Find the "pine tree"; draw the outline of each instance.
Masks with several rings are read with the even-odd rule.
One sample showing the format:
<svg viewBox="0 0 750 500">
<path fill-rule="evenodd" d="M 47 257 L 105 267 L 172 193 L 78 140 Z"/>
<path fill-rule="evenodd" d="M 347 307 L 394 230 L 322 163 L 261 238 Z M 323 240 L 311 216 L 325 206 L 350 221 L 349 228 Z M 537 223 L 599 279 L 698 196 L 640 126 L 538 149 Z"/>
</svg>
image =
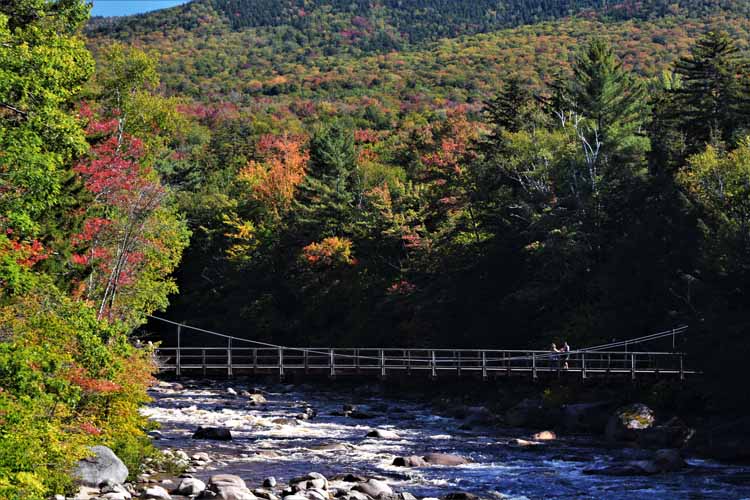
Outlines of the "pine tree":
<svg viewBox="0 0 750 500">
<path fill-rule="evenodd" d="M 740 56 L 739 49 L 726 33 L 711 31 L 700 39 L 692 49 L 690 55 L 680 58 L 675 65 L 675 71 L 682 77 L 683 85 L 673 91 L 675 95 L 672 117 L 677 123 L 678 128 L 686 134 L 688 144 L 692 145 L 695 151 L 702 150 L 704 145 L 716 138 L 726 141 L 730 140 L 737 131 L 748 126 L 750 122 L 750 109 L 745 103 L 750 95 L 747 78 L 748 66 L 747 60 Z"/>
<path fill-rule="evenodd" d="M 624 70 L 621 63 L 616 57 L 611 46 L 602 40 L 593 40 L 578 56 L 574 65 L 574 76 L 569 89 L 569 94 L 576 112 L 583 116 L 592 120 L 600 136 L 606 141 L 615 129 L 631 129 L 642 121 L 645 95 L 643 86 Z"/>
<path fill-rule="evenodd" d="M 524 85 L 518 77 L 513 77 L 506 81 L 497 96 L 486 104 L 485 112 L 489 123 L 499 128 L 503 128 L 511 132 L 516 132 L 520 130 L 528 123 L 529 113 L 528 106 L 532 99 L 532 95 L 528 87 Z"/>
<path fill-rule="evenodd" d="M 316 240 L 324 237 L 339 236 L 345 233 L 355 204 L 358 181 L 356 174 L 356 166 L 357 154 L 352 131 L 339 124 L 333 124 L 318 131 L 313 137 L 310 144 L 310 158 L 307 175 L 299 187 L 299 194 L 294 210 L 294 217 L 299 228 L 306 238 Z"/>
</svg>

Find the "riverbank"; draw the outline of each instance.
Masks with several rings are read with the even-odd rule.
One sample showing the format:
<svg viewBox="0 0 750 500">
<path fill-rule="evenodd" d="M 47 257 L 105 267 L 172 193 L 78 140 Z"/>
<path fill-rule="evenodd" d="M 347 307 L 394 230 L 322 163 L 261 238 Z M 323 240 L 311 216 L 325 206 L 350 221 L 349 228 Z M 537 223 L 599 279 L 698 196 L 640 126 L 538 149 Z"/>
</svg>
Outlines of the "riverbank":
<svg viewBox="0 0 750 500">
<path fill-rule="evenodd" d="M 478 406 L 477 394 L 490 389 L 467 387 L 462 395 L 447 387 L 418 394 L 412 386 L 329 384 L 318 386 L 270 384 L 254 387 L 240 380 L 222 382 L 185 380 L 178 383 L 162 382 L 151 391 L 155 401 L 142 411 L 162 428 L 152 433 L 155 445 L 169 454 L 179 467 L 146 464 L 131 489 L 136 495 L 165 493 L 179 499 L 189 483 L 218 491 L 216 475 L 230 474 L 244 481 L 245 488 L 235 480 L 238 497 L 295 500 L 321 500 L 344 497 L 350 500 L 430 498 L 553 498 L 631 498 L 639 492 L 664 498 L 684 498 L 698 493 L 702 498 L 750 498 L 750 468 L 703 459 L 690 453 L 667 456 L 669 464 L 660 463 L 658 451 L 640 446 L 637 440 L 612 441 L 601 435 L 565 431 L 558 427 L 508 427 L 508 418 L 523 413 L 515 407 L 537 409 L 524 390 L 514 388 L 521 400 L 507 398 L 505 411 L 493 400 Z M 322 487 L 301 488 L 296 480 L 312 472 L 324 476 L 325 482 L 313 475 L 304 480 Z M 199 437 L 215 439 L 193 439 L 199 427 L 205 428 Z M 217 498 L 210 493 L 203 493 L 205 498 Z M 543 414 L 551 407 L 542 405 Z"/>
</svg>

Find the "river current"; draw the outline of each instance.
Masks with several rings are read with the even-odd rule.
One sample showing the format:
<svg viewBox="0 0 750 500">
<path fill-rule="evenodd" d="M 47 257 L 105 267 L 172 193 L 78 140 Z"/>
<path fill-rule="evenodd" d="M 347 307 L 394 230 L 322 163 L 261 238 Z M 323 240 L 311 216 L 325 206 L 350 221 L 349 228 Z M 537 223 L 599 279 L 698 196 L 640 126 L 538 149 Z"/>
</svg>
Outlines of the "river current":
<svg viewBox="0 0 750 500">
<path fill-rule="evenodd" d="M 518 446 L 516 438 L 529 439 L 529 431 L 482 427 L 466 428 L 463 420 L 437 415 L 428 403 L 382 396 L 370 392 L 306 386 L 272 385 L 261 387 L 268 403 L 250 406 L 246 397 L 232 395 L 228 388 L 233 386 L 239 393 L 241 384 L 202 381 L 183 383 L 184 388 L 162 384 L 151 391 L 154 401 L 142 412 L 161 425 L 161 439 L 154 441 L 159 448 L 209 453 L 215 461 L 192 475 L 204 480 L 216 473 L 238 474 L 252 487 L 259 487 L 265 477 L 274 476 L 280 483 L 312 471 L 328 476 L 345 473 L 386 478 L 395 491 L 407 491 L 419 497 L 440 497 L 452 492 L 465 491 L 487 498 L 508 499 L 607 499 L 612 500 L 642 498 L 667 499 L 750 499 L 750 468 L 697 459 L 688 459 L 689 466 L 681 472 L 639 477 L 614 477 L 583 474 L 585 469 L 615 465 L 647 457 L 649 452 L 636 449 L 607 447 L 603 441 L 590 437 L 566 436 L 534 446 Z M 397 456 L 422 455 L 431 452 L 456 454 L 471 459 L 468 465 L 407 468 L 390 465 Z M 233 441 L 192 440 L 192 434 L 199 425 L 231 428 Z M 361 419 L 333 415 L 350 403 L 373 418 Z M 389 440 L 365 437 L 373 428 L 394 431 L 400 439 Z M 295 419 L 307 406 L 315 409 L 318 415 L 309 421 Z"/>
</svg>

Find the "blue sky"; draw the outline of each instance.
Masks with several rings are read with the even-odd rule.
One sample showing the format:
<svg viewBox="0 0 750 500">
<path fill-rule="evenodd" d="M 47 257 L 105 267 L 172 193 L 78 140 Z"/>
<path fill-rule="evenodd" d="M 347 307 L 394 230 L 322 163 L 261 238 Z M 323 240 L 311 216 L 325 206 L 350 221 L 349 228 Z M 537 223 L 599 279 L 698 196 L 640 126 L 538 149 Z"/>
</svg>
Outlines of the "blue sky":
<svg viewBox="0 0 750 500">
<path fill-rule="evenodd" d="M 91 13 L 92 16 L 116 16 L 136 14 L 153 10 L 161 9 L 177 5 L 187 2 L 189 0 L 93 0 L 93 7 Z"/>
</svg>

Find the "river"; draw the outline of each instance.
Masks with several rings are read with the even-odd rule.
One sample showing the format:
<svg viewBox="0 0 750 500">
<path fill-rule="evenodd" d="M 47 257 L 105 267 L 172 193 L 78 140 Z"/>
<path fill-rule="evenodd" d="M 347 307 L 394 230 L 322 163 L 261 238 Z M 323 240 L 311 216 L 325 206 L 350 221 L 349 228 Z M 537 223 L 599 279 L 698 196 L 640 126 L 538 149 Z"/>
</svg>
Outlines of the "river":
<svg viewBox="0 0 750 500">
<path fill-rule="evenodd" d="M 208 452 L 215 461 L 192 475 L 204 480 L 216 473 L 238 474 L 252 487 L 259 487 L 264 477 L 273 476 L 282 484 L 292 478 L 314 470 L 328 477 L 342 473 L 385 477 L 395 491 L 407 491 L 419 497 L 441 497 L 450 492 L 465 491 L 487 498 L 510 499 L 628 499 L 639 498 L 680 499 L 750 499 L 750 467 L 730 465 L 694 458 L 688 460 L 689 466 L 680 472 L 640 477 L 614 477 L 583 474 L 584 469 L 607 466 L 645 457 L 650 452 L 634 449 L 609 447 L 595 437 L 563 436 L 537 446 L 518 446 L 516 438 L 529 438 L 528 432 L 490 427 L 462 428 L 462 420 L 436 414 L 427 402 L 380 396 L 376 393 L 343 388 L 279 385 L 261 386 L 268 403 L 250 407 L 247 397 L 231 395 L 227 389 L 233 386 L 238 392 L 244 386 L 225 382 L 183 382 L 183 388 L 162 384 L 150 391 L 154 401 L 142 412 L 161 425 L 161 439 L 155 440 L 157 447 L 183 450 L 189 453 Z M 473 462 L 467 465 L 406 468 L 391 465 L 395 456 L 422 455 L 429 452 L 454 453 L 468 458 Z M 227 442 L 191 439 L 198 425 L 231 428 L 233 440 Z M 353 404 L 373 418 L 357 419 L 337 415 L 345 404 Z M 400 439 L 388 440 L 364 437 L 371 429 L 386 429 L 397 433 Z M 295 419 L 308 406 L 319 412 L 314 419 L 302 421 Z"/>
</svg>

